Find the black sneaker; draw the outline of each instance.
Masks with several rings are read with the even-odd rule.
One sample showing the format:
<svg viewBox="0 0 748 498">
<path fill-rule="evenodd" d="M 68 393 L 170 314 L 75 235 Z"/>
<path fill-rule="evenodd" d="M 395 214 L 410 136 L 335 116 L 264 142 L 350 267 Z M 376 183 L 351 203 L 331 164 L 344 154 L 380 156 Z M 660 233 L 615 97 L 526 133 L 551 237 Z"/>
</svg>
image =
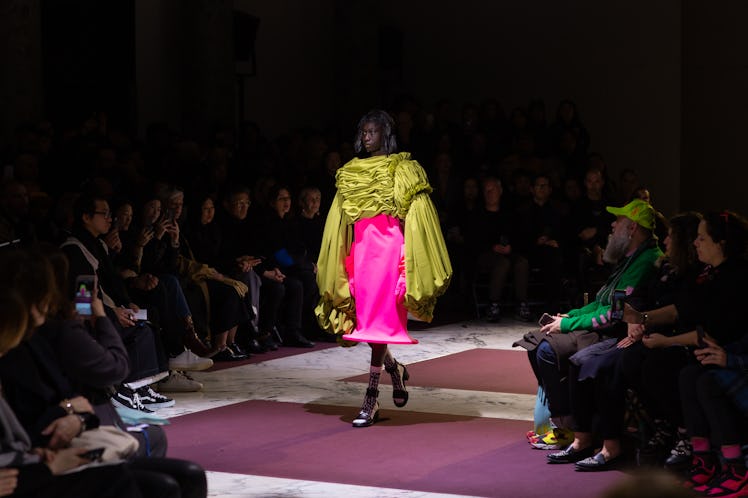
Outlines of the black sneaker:
<svg viewBox="0 0 748 498">
<path fill-rule="evenodd" d="M 140 388 L 136 391 L 142 404 L 149 409 L 167 408 L 175 405 L 175 401 L 172 399 L 157 392 L 150 386 L 145 386 Z"/>
<path fill-rule="evenodd" d="M 115 393 L 111 396 L 111 401 L 114 405 L 139 411 L 146 413 L 153 413 L 153 411 L 145 406 L 142 402 L 138 393 L 134 390 L 121 384 L 116 389 Z"/>
</svg>

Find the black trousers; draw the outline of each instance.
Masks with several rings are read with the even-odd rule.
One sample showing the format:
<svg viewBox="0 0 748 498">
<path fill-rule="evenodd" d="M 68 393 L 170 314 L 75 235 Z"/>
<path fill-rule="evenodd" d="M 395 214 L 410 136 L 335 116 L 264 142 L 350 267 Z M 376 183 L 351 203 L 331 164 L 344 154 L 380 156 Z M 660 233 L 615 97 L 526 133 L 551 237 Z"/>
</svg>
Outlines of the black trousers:
<svg viewBox="0 0 748 498">
<path fill-rule="evenodd" d="M 679 381 L 682 404 L 686 427 L 690 436 L 710 438 L 718 446 L 740 444 L 746 441 L 747 432 L 745 428 L 745 419 L 735 407 L 723 388 L 719 385 L 709 373 L 710 368 L 706 368 L 700 364 L 693 364 L 681 369 Z"/>
<path fill-rule="evenodd" d="M 625 389 L 619 361 L 609 366 L 601 368 L 597 373 L 596 377 L 582 381 L 578 381 L 579 367 L 570 363 L 569 374 L 569 387 L 571 406 L 575 424 L 575 430 L 582 432 L 594 432 L 604 439 L 617 439 L 621 437 L 625 410 Z"/>
<path fill-rule="evenodd" d="M 684 347 L 675 347 L 656 349 L 648 349 L 640 341 L 624 349 L 621 361 L 625 384 L 637 393 L 648 414 L 654 418 L 665 420 L 679 427 L 684 427 L 683 412 L 681 406 L 681 400 L 678 382 L 681 370 L 687 365 L 693 363 L 693 355 Z"/>
<path fill-rule="evenodd" d="M 170 458 L 146 458 L 138 457 L 126 462 L 128 467 L 137 481 L 138 486 L 145 497 L 172 498 L 205 498 L 207 494 L 207 482 L 204 469 L 195 463 L 189 461 Z"/>
</svg>

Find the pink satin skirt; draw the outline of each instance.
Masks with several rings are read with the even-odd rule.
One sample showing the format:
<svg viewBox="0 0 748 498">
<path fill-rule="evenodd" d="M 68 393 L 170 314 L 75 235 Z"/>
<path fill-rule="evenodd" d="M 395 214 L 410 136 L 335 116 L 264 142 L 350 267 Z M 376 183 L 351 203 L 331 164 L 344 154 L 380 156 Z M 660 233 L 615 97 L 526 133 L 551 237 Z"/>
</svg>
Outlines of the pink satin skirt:
<svg viewBox="0 0 748 498">
<path fill-rule="evenodd" d="M 404 251 L 404 240 L 398 219 L 385 214 L 381 214 L 374 217 L 359 220 L 354 225 L 354 240 L 346 264 L 351 293 L 355 300 L 356 314 L 356 327 L 351 333 L 341 336 L 346 340 L 362 342 L 386 344 L 417 344 L 417 340 L 410 337 L 407 331 L 407 311 L 403 305 L 403 299 L 405 294 Z"/>
</svg>

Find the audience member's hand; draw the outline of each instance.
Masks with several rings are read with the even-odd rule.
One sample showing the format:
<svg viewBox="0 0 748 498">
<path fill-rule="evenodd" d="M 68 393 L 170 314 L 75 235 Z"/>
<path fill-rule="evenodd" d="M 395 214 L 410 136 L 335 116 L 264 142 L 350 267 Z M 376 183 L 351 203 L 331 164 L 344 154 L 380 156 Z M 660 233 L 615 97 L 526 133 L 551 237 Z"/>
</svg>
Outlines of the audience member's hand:
<svg viewBox="0 0 748 498">
<path fill-rule="evenodd" d="M 167 227 L 170 223 L 168 219 L 164 218 L 160 218 L 153 226 L 154 234 L 155 239 L 161 240 L 163 236 L 167 231 Z"/>
<path fill-rule="evenodd" d="M 642 337 L 642 342 L 647 348 L 654 349 L 666 347 L 668 346 L 667 338 L 663 335 L 658 333 L 652 333 L 654 334 L 649 334 Z"/>
<path fill-rule="evenodd" d="M 597 228 L 595 227 L 587 227 L 580 231 L 578 235 L 580 239 L 585 240 L 583 241 L 589 240 L 596 236 L 597 232 Z"/>
<path fill-rule="evenodd" d="M 67 448 L 50 453 L 45 462 L 49 468 L 53 475 L 58 475 L 72 469 L 91 462 L 79 456 L 88 451 L 88 448 Z"/>
<path fill-rule="evenodd" d="M 2 468 L 0 471 L 0 497 L 11 495 L 15 491 L 17 484 L 17 478 L 19 471 L 17 468 Z"/>
<path fill-rule="evenodd" d="M 560 315 L 555 315 L 553 321 L 541 327 L 540 331 L 548 335 L 555 333 L 561 333 L 561 322 L 564 317 Z"/>
<path fill-rule="evenodd" d="M 135 323 L 132 310 L 124 307 L 114 308 L 115 313 L 118 321 L 123 328 L 127 328 L 135 325 Z"/>
<path fill-rule="evenodd" d="M 48 447 L 52 449 L 58 449 L 67 447 L 75 436 L 81 433 L 82 421 L 77 415 L 68 415 L 56 419 L 40 432 L 45 436 L 50 436 Z"/>
<path fill-rule="evenodd" d="M 727 366 L 727 355 L 726 351 L 710 338 L 706 337 L 704 339 L 708 346 L 705 348 L 696 349 L 694 352 L 697 360 L 703 365 L 716 365 L 723 368 Z"/>
<path fill-rule="evenodd" d="M 136 240 L 136 245 L 142 248 L 143 247 L 148 244 L 148 243 L 154 236 L 154 229 L 151 227 L 145 227 L 140 230 Z"/>
<path fill-rule="evenodd" d="M 103 238 L 104 242 L 110 250 L 116 253 L 120 252 L 122 248 L 122 244 L 121 240 L 119 236 L 119 230 L 115 229 L 111 229 Z"/>
<path fill-rule="evenodd" d="M 643 323 L 643 317 L 642 313 L 638 311 L 632 306 L 628 303 L 624 302 L 624 305 L 622 317 L 622 321 L 628 324 L 639 324 Z"/>
<path fill-rule="evenodd" d="M 73 410 L 77 413 L 93 413 L 94 409 L 87 398 L 83 396 L 77 396 L 72 398 L 64 400 L 58 404 L 65 409 L 67 402 L 71 403 Z"/>
<path fill-rule="evenodd" d="M 603 257 L 604 252 L 603 248 L 596 244 L 596 245 L 593 246 L 592 251 L 594 260 L 596 265 L 601 266 L 603 266 L 604 262 Z"/>
<path fill-rule="evenodd" d="M 285 275 L 277 268 L 275 268 L 271 270 L 267 270 L 262 274 L 267 278 L 282 283 L 285 279 Z"/>
<path fill-rule="evenodd" d="M 179 242 L 179 237 L 180 231 L 178 223 L 175 220 L 166 224 L 165 227 L 167 232 L 170 236 L 172 245 L 177 245 Z"/>
<path fill-rule="evenodd" d="M 642 339 L 644 332 L 644 326 L 640 324 L 632 324 L 628 323 L 627 326 L 627 337 L 623 338 L 617 345 L 618 348 L 625 348 L 629 346 Z"/>
<path fill-rule="evenodd" d="M 92 310 L 92 315 L 98 318 L 105 317 L 106 315 L 104 307 L 102 300 L 94 295 L 92 298 L 91 306 Z"/>
</svg>

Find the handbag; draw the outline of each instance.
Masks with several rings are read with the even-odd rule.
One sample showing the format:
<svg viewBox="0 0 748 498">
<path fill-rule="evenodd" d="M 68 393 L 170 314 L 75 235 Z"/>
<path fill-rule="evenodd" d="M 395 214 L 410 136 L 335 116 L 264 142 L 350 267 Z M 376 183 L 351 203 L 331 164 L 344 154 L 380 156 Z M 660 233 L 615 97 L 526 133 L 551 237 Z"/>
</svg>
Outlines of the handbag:
<svg viewBox="0 0 748 498">
<path fill-rule="evenodd" d="M 113 425 L 102 425 L 97 428 L 87 430 L 75 438 L 71 442 L 71 447 L 82 447 L 91 449 L 98 448 L 105 448 L 100 461 L 108 462 L 126 459 L 132 456 L 137 452 L 139 445 L 138 440 L 127 432 Z"/>
</svg>

